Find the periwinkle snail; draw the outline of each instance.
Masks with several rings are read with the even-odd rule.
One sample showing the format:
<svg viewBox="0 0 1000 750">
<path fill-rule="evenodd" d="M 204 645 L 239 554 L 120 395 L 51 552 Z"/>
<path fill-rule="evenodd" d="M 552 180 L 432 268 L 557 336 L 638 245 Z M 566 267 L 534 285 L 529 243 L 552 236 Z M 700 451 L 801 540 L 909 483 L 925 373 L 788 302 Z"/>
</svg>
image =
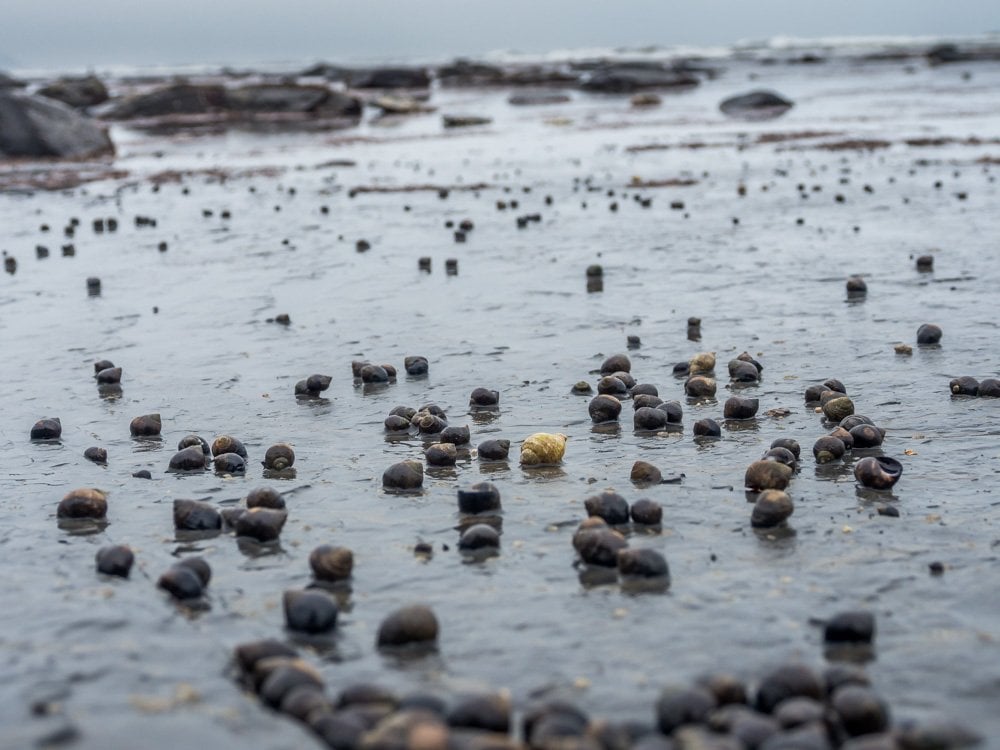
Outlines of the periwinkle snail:
<svg viewBox="0 0 1000 750">
<path fill-rule="evenodd" d="M 856 480 L 866 487 L 878 490 L 886 490 L 891 488 L 899 479 L 902 473 L 902 464 L 895 458 L 881 457 L 867 457 L 860 460 L 855 464 L 854 473 Z"/>
<path fill-rule="evenodd" d="M 218 472 L 232 474 L 245 472 L 246 468 L 246 461 L 244 457 L 236 453 L 223 453 L 214 456 L 213 461 L 214 468 Z"/>
<path fill-rule="evenodd" d="M 117 384 L 121 382 L 123 372 L 121 367 L 109 367 L 99 371 L 95 374 L 95 378 L 98 384 Z"/>
<path fill-rule="evenodd" d="M 709 418 L 704 418 L 694 423 L 692 430 L 695 437 L 710 438 L 716 438 L 721 437 L 721 427 L 716 421 Z"/>
<path fill-rule="evenodd" d="M 602 394 L 593 398 L 588 405 L 588 411 L 593 422 L 598 423 L 616 421 L 619 417 L 622 407 L 621 402 L 614 396 L 607 394 Z"/>
<path fill-rule="evenodd" d="M 62 428 L 60 418 L 45 418 L 36 422 L 32 427 L 30 431 L 30 440 L 56 440 L 61 436 Z"/>
<path fill-rule="evenodd" d="M 175 499 L 173 503 L 173 516 L 175 528 L 179 530 L 197 531 L 221 529 L 222 519 L 218 510 L 212 505 L 206 502 L 188 499 Z"/>
<path fill-rule="evenodd" d="M 263 463 L 265 468 L 277 471 L 282 471 L 291 467 L 294 463 L 295 459 L 295 455 L 291 446 L 285 443 L 281 443 L 270 446 L 266 451 Z"/>
<path fill-rule="evenodd" d="M 404 368 L 409 375 L 413 376 L 424 375 L 428 373 L 429 369 L 429 364 L 427 358 L 422 356 L 408 356 L 404 358 Z"/>
<path fill-rule="evenodd" d="M 979 384 L 978 395 L 981 397 L 996 398 L 1000 398 L 1000 380 L 989 378 L 982 380 Z"/>
<path fill-rule="evenodd" d="M 758 381 L 761 373 L 753 363 L 737 359 L 729 361 L 728 368 L 731 380 L 738 383 L 754 383 Z"/>
<path fill-rule="evenodd" d="M 477 454 L 480 460 L 489 461 L 506 461 L 509 455 L 510 441 L 505 439 L 490 439 L 479 444 L 477 448 Z"/>
<path fill-rule="evenodd" d="M 680 424 L 683 420 L 683 410 L 681 404 L 677 401 L 672 400 L 662 402 L 655 407 L 664 412 L 667 416 L 667 422 L 671 424 Z"/>
<path fill-rule="evenodd" d="M 499 533 L 491 525 L 481 523 L 472 525 L 463 531 L 458 542 L 458 549 L 465 551 L 490 550 L 495 550 L 500 547 L 500 540 Z"/>
<path fill-rule="evenodd" d="M 616 563 L 619 573 L 625 578 L 664 578 L 669 577 L 669 568 L 666 560 L 660 551 L 648 548 L 638 549 L 623 548 L 618 550 Z"/>
<path fill-rule="evenodd" d="M 840 439 L 827 435 L 819 438 L 814 444 L 813 449 L 813 453 L 817 463 L 827 463 L 842 458 L 845 452 L 845 445 Z"/>
<path fill-rule="evenodd" d="M 668 417 L 666 412 L 658 408 L 646 407 L 641 407 L 635 411 L 633 421 L 635 430 L 644 431 L 653 431 L 662 429 L 666 427 L 668 423 Z"/>
<path fill-rule="evenodd" d="M 280 510 L 286 507 L 285 501 L 278 491 L 270 487 L 261 487 L 253 489 L 249 492 L 246 498 L 246 502 L 247 508 L 253 508 L 257 507 L 278 509 Z"/>
<path fill-rule="evenodd" d="M 619 372 L 631 373 L 631 362 L 629 357 L 624 354 L 616 354 L 604 360 L 600 368 L 601 375 L 610 375 Z"/>
<path fill-rule="evenodd" d="M 140 437 L 150 437 L 160 435 L 162 427 L 161 416 L 157 413 L 135 417 L 130 423 L 130 431 L 133 436 Z"/>
<path fill-rule="evenodd" d="M 124 545 L 104 546 L 96 553 L 95 560 L 97 570 L 100 574 L 128 578 L 134 561 L 134 554 L 130 548 Z"/>
<path fill-rule="evenodd" d="M 598 394 L 612 395 L 620 398 L 628 395 L 628 389 L 625 383 L 617 377 L 612 375 L 603 377 L 598 381 L 597 388 Z"/>
<path fill-rule="evenodd" d="M 204 439 L 197 435 L 189 434 L 179 441 L 177 449 L 180 451 L 193 446 L 197 446 L 201 449 L 204 456 L 211 456 L 211 450 L 209 444 Z"/>
<path fill-rule="evenodd" d="M 412 490 L 419 489 L 423 482 L 423 466 L 419 461 L 408 460 L 391 465 L 383 474 L 382 481 L 384 487 L 388 489 L 405 490 Z"/>
<path fill-rule="evenodd" d="M 629 517 L 629 507 L 625 498 L 612 490 L 607 490 L 599 494 L 587 498 L 584 503 L 588 516 L 601 518 L 610 525 L 618 525 L 628 523 Z"/>
<path fill-rule="evenodd" d="M 663 400 L 657 396 L 641 393 L 636 395 L 633 391 L 633 397 L 632 401 L 633 409 L 637 410 L 642 407 L 649 407 L 654 408 L 663 403 Z"/>
<path fill-rule="evenodd" d="M 299 381 L 295 384 L 294 391 L 296 395 L 315 397 L 319 396 L 322 392 L 328 389 L 332 381 L 332 377 L 320 374 L 313 374 L 306 379 Z"/>
<path fill-rule="evenodd" d="M 272 508 L 256 507 L 244 511 L 237 516 L 233 525 L 237 536 L 248 537 L 260 542 L 271 542 L 278 538 L 287 519 L 287 511 Z"/>
<path fill-rule="evenodd" d="M 646 396 L 658 397 L 659 393 L 658 388 L 654 385 L 650 383 L 638 383 L 630 388 L 630 393 L 634 399 L 635 398 L 645 395 Z"/>
<path fill-rule="evenodd" d="M 198 599 L 203 593 L 211 578 L 211 570 L 207 562 L 199 557 L 189 557 L 181 560 L 162 574 L 157 583 L 158 587 L 165 590 L 175 598 L 181 600 Z"/>
<path fill-rule="evenodd" d="M 867 285 L 863 278 L 856 276 L 852 276 L 847 279 L 846 284 L 846 290 L 848 298 L 855 299 L 863 297 L 867 294 Z"/>
<path fill-rule="evenodd" d="M 317 547 L 310 553 L 309 564 L 314 576 L 317 580 L 331 582 L 343 581 L 351 577 L 354 563 L 352 551 L 348 548 L 325 544 Z"/>
<path fill-rule="evenodd" d="M 839 422 L 845 417 L 854 413 L 854 404 L 852 400 L 845 396 L 840 396 L 827 401 L 822 407 L 823 413 L 831 422 Z"/>
<path fill-rule="evenodd" d="M 455 444 L 450 442 L 443 442 L 429 445 L 424 452 L 426 462 L 430 466 L 455 466 L 457 459 L 457 450 Z"/>
<path fill-rule="evenodd" d="M 169 464 L 170 471 L 201 471 L 205 469 L 207 464 L 208 456 L 199 445 L 192 445 L 180 450 L 171 457 Z"/>
<path fill-rule="evenodd" d="M 457 446 L 463 446 L 469 444 L 471 437 L 470 428 L 467 425 L 463 426 L 448 426 L 441 430 L 438 438 L 439 442 L 446 443 L 451 443 Z"/>
<path fill-rule="evenodd" d="M 616 567 L 618 551 L 627 547 L 628 543 L 623 535 L 607 526 L 603 519 L 595 518 L 590 518 L 583 522 L 573 536 L 573 545 L 582 561 L 590 565 L 605 567 Z"/>
<path fill-rule="evenodd" d="M 700 375 L 696 375 L 687 379 L 684 385 L 686 395 L 692 398 L 698 398 L 713 397 L 716 392 L 716 382 L 714 379 Z"/>
<path fill-rule="evenodd" d="M 942 337 L 943 333 L 941 328 L 934 324 L 922 324 L 917 331 L 917 343 L 921 345 L 929 345 L 938 344 Z"/>
<path fill-rule="evenodd" d="M 229 453 L 236 454 L 245 460 L 247 457 L 247 452 L 245 447 L 241 441 L 229 435 L 223 435 L 216 438 L 211 445 L 211 451 L 214 456 L 218 456 Z"/>
<path fill-rule="evenodd" d="M 771 448 L 783 448 L 789 450 L 794 456 L 797 461 L 800 454 L 800 445 L 796 440 L 789 438 L 777 438 L 771 444 Z"/>
<path fill-rule="evenodd" d="M 853 447 L 859 449 L 864 449 L 875 448 L 882 445 L 884 436 L 880 429 L 872 425 L 865 424 L 861 424 L 852 428 L 849 433 L 853 441 Z"/>
<path fill-rule="evenodd" d="M 494 484 L 487 482 L 482 482 L 465 489 L 458 489 L 457 494 L 458 506 L 461 513 L 476 514 L 487 512 L 493 512 L 501 510 L 501 500 L 499 491 Z"/>
<path fill-rule="evenodd" d="M 336 627 L 339 611 L 336 601 L 331 595 L 319 589 L 291 590 L 284 592 L 282 601 L 286 624 L 289 630 L 312 634 L 328 633 Z"/>
<path fill-rule="evenodd" d="M 73 490 L 65 495 L 60 502 L 57 509 L 57 516 L 62 519 L 102 519 L 106 517 L 108 507 L 106 494 L 101 490 L 94 488 L 82 488 Z"/>
<path fill-rule="evenodd" d="M 980 383 L 974 378 L 968 376 L 964 376 L 951 380 L 949 386 L 952 395 L 975 396 L 979 395 Z"/>
<path fill-rule="evenodd" d="M 787 487 L 793 473 L 792 468 L 785 464 L 770 459 L 752 462 L 746 470 L 744 486 L 754 490 L 760 490 L 773 489 L 782 490 Z"/>
<path fill-rule="evenodd" d="M 470 396 L 470 406 L 478 408 L 487 408 L 499 406 L 499 392 L 480 387 L 473 390 Z"/>
<path fill-rule="evenodd" d="M 437 640 L 439 632 L 439 625 L 436 617 L 429 606 L 418 604 L 414 604 L 398 609 L 386 616 L 381 623 L 377 635 L 377 644 L 379 648 L 406 646 L 412 644 L 432 644 Z"/>
<path fill-rule="evenodd" d="M 762 491 L 758 496 L 751 514 L 751 525 L 756 528 L 771 528 L 779 525 L 788 519 L 794 511 L 794 505 L 787 493 L 776 489 L 771 489 Z"/>
<path fill-rule="evenodd" d="M 734 420 L 745 420 L 752 419 L 757 413 L 759 406 L 759 400 L 755 398 L 747 398 L 736 396 L 732 396 L 725 402 L 724 409 L 724 418 Z"/>
</svg>

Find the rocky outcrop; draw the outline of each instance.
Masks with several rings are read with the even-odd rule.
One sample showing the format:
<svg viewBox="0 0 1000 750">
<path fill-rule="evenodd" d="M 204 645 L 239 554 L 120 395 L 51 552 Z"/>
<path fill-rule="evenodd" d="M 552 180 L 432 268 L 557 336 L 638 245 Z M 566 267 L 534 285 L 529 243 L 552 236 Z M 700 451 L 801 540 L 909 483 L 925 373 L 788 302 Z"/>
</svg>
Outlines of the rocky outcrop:
<svg viewBox="0 0 1000 750">
<path fill-rule="evenodd" d="M 27 85 L 25 82 L 14 78 L 5 73 L 0 70 L 0 90 L 12 88 L 23 88 Z"/>
<path fill-rule="evenodd" d="M 105 116 L 111 119 L 122 119 L 153 118 L 171 115 L 185 115 L 204 114 L 225 108 L 226 92 L 222 85 L 214 84 L 203 85 L 199 84 L 177 83 L 141 94 L 128 97 L 116 103 Z"/>
<path fill-rule="evenodd" d="M 95 76 L 91 75 L 86 77 L 61 78 L 41 88 L 37 93 L 42 96 L 59 101 L 73 108 L 81 109 L 101 104 L 109 99 L 109 93 L 102 81 Z"/>
<path fill-rule="evenodd" d="M 580 86 L 585 90 L 606 93 L 632 93 L 639 90 L 688 88 L 699 85 L 700 79 L 690 72 L 657 63 L 631 62 L 601 65 L 584 74 Z"/>
<path fill-rule="evenodd" d="M 0 89 L 0 156 L 11 157 L 46 157 L 83 158 L 113 153 L 114 149 L 106 129 L 93 120 L 84 116 L 62 103 L 37 96 L 31 96 L 8 89 Z"/>
<path fill-rule="evenodd" d="M 436 71 L 436 75 L 442 86 L 453 87 L 508 86 L 550 86 L 575 85 L 578 81 L 579 75 L 560 67 L 548 65 L 523 65 L 504 67 L 463 59 L 459 59 L 450 64 L 439 67 Z"/>
<path fill-rule="evenodd" d="M 513 94 L 508 97 L 508 103 L 514 106 L 540 106 L 564 103 L 571 101 L 571 97 L 567 94 L 559 91 L 541 90 L 530 90 Z"/>
<path fill-rule="evenodd" d="M 387 68 L 352 70 L 348 78 L 348 82 L 351 87 L 361 89 L 427 88 L 431 81 L 428 70 L 424 68 Z"/>
<path fill-rule="evenodd" d="M 731 97 L 722 101 L 719 106 L 720 110 L 729 117 L 752 120 L 771 119 L 781 116 L 795 105 L 794 103 L 771 91 L 763 90 L 756 90 L 744 94 Z"/>
<path fill-rule="evenodd" d="M 225 108 L 237 112 L 262 113 L 296 113 L 330 117 L 360 117 L 362 110 L 362 104 L 358 99 L 322 86 L 288 85 L 283 84 L 260 84 L 226 90 L 224 102 Z"/>
</svg>

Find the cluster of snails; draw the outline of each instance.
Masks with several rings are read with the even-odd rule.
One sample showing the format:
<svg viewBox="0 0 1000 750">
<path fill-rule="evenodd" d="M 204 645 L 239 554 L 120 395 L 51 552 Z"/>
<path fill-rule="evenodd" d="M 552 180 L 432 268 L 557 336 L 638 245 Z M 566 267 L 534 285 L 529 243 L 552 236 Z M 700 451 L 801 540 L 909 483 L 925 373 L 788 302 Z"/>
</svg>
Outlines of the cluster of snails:
<svg viewBox="0 0 1000 750">
<path fill-rule="evenodd" d="M 951 380 L 949 386 L 950 391 L 953 396 L 964 396 L 977 397 L 1000 398 L 1000 379 L 989 378 L 979 381 L 970 376 L 963 376 Z"/>
<path fill-rule="evenodd" d="M 745 472 L 744 485 L 751 494 L 750 498 L 755 502 L 751 514 L 751 525 L 756 528 L 773 528 L 781 525 L 794 513 L 794 504 L 791 498 L 785 491 L 792 479 L 797 468 L 800 455 L 800 447 L 796 440 L 788 438 L 778 438 L 772 442 L 770 447 L 760 459 L 750 464 Z"/>
<path fill-rule="evenodd" d="M 245 473 L 248 454 L 245 445 L 239 439 L 229 435 L 218 436 L 210 446 L 205 439 L 192 433 L 179 440 L 177 451 L 170 459 L 169 470 L 177 472 L 203 471 L 211 464 L 217 472 L 229 474 Z M 262 464 L 268 472 L 281 473 L 291 470 L 295 461 L 294 449 L 286 443 L 277 443 L 267 448 Z"/>
<path fill-rule="evenodd" d="M 830 433 L 817 439 L 813 446 L 813 453 L 817 463 L 822 464 L 840 460 L 848 453 L 857 456 L 866 451 L 879 451 L 887 432 L 868 417 L 855 413 L 853 401 L 846 395 L 846 388 L 839 380 L 831 379 L 821 384 L 811 386 L 805 390 L 806 405 L 818 403 L 827 423 L 837 425 Z M 866 488 L 877 490 L 887 490 L 893 487 L 902 474 L 902 464 L 896 459 L 880 455 L 866 455 L 854 464 L 854 474 L 857 481 Z"/>
</svg>

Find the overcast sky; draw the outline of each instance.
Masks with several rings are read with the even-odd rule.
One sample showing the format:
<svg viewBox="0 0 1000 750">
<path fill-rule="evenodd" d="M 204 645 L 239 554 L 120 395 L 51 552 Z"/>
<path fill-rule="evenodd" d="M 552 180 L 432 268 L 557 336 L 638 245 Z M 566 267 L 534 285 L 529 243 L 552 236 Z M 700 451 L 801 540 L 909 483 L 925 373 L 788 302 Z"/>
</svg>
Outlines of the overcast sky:
<svg viewBox="0 0 1000 750">
<path fill-rule="evenodd" d="M 246 63 L 284 61 L 401 59 L 415 56 L 441 58 L 507 49 L 537 52 L 572 47 L 659 45 L 719 45 L 780 35 L 811 37 L 838 35 L 919 35 L 970 36 L 1000 30 L 1000 0 L 484 0 L 123 0 L 12 0 L 4 4 L 0 29 L 0 65 L 10 68 L 79 68 L 118 65 Z"/>
</svg>

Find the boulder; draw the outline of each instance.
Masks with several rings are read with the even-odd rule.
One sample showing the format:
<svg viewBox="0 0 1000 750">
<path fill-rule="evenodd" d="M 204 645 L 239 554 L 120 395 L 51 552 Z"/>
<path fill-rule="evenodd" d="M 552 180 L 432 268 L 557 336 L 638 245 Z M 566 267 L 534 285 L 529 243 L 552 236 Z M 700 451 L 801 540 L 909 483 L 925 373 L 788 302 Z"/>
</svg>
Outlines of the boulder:
<svg viewBox="0 0 1000 750">
<path fill-rule="evenodd" d="M 84 158 L 113 153 L 114 148 L 106 129 L 93 120 L 59 102 L 41 97 L 22 94 L 11 89 L 0 89 L 0 156 L 15 157 L 45 157 Z"/>
<path fill-rule="evenodd" d="M 795 105 L 774 92 L 765 90 L 755 90 L 748 93 L 727 98 L 720 103 L 719 108 L 726 115 L 734 118 L 754 120 L 763 119 L 772 119 L 782 115 Z"/>
<path fill-rule="evenodd" d="M 23 88 L 26 86 L 26 82 L 16 79 L 1 71 L 0 72 L 0 90 L 12 88 Z"/>
<path fill-rule="evenodd" d="M 350 87 L 362 89 L 426 88 L 430 85 L 430 77 L 428 71 L 423 68 L 387 68 L 362 69 L 351 71 L 349 78 Z"/>
<path fill-rule="evenodd" d="M 533 90 L 531 91 L 525 91 L 513 94 L 508 97 L 508 103 L 514 106 L 540 106 L 564 103 L 571 101 L 571 97 L 567 94 L 559 91 L 541 90 Z"/>
<path fill-rule="evenodd" d="M 580 83 L 584 90 L 607 93 L 631 93 L 639 90 L 650 89 L 685 88 L 696 86 L 700 83 L 699 78 L 689 72 L 656 63 L 631 62 L 600 65 L 584 75 Z"/>
<path fill-rule="evenodd" d="M 221 85 L 212 84 L 200 85 L 185 83 L 176 83 L 141 94 L 128 97 L 118 102 L 106 115 L 109 119 L 126 119 L 149 118 L 177 115 L 205 114 L 224 108 L 227 97 L 225 88 Z"/>
<path fill-rule="evenodd" d="M 73 108 L 81 109 L 101 104 L 109 99 L 109 93 L 103 82 L 95 76 L 91 75 L 83 77 L 64 77 L 53 82 L 40 89 L 37 93 L 42 96 L 59 101 Z"/>
<path fill-rule="evenodd" d="M 455 87 L 508 86 L 547 86 L 576 85 L 579 76 L 560 67 L 549 65 L 520 65 L 504 67 L 465 59 L 460 59 L 436 69 L 436 75 L 442 86 Z"/>
<path fill-rule="evenodd" d="M 350 69 L 324 62 L 320 62 L 300 72 L 299 76 L 306 77 L 315 77 L 324 78 L 331 81 L 336 81 L 340 82 L 347 81 L 351 73 Z"/>
<path fill-rule="evenodd" d="M 358 99 L 339 92 L 335 92 L 323 86 L 272 84 L 259 84 L 232 89 L 225 92 L 225 108 L 238 112 L 261 113 L 305 113 L 326 116 L 358 117 L 361 113 L 362 105 Z"/>
</svg>

